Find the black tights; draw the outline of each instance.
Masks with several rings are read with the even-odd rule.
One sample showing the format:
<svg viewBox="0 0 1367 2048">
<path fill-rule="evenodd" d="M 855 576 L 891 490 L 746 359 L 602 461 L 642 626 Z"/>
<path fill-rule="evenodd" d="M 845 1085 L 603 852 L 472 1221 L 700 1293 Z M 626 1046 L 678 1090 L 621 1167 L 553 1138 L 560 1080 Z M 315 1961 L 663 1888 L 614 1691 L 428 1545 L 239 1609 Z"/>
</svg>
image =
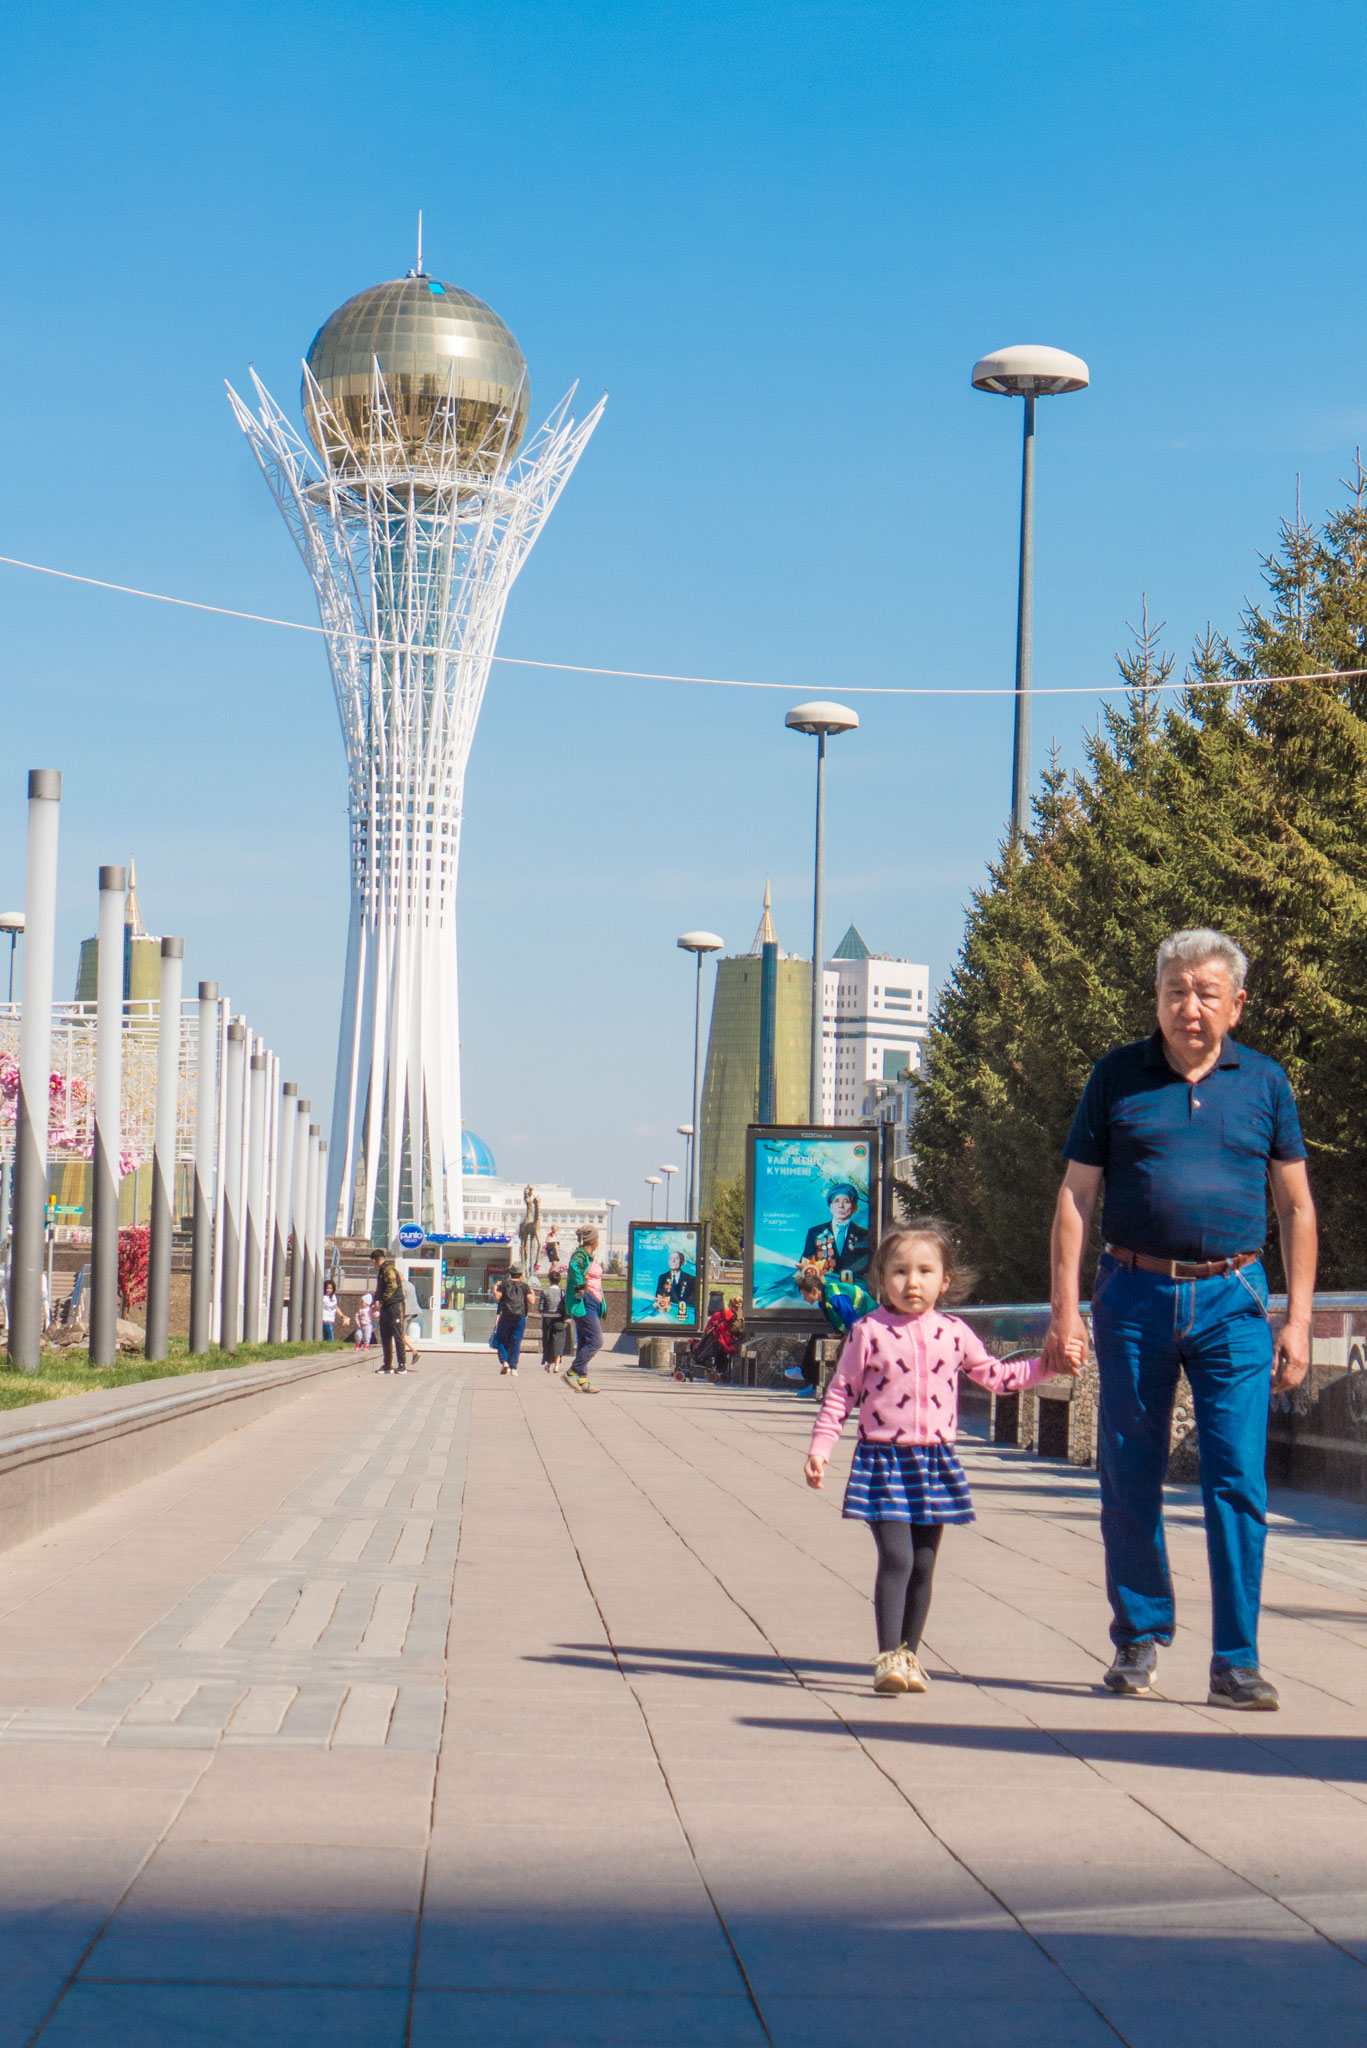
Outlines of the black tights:
<svg viewBox="0 0 1367 2048">
<path fill-rule="evenodd" d="M 915 1525 L 897 1521 L 876 1521 L 870 1524 L 879 1554 L 874 1596 L 878 1646 L 881 1653 L 905 1643 L 913 1652 L 918 1648 L 931 1603 L 934 1570 L 944 1524 Z"/>
</svg>

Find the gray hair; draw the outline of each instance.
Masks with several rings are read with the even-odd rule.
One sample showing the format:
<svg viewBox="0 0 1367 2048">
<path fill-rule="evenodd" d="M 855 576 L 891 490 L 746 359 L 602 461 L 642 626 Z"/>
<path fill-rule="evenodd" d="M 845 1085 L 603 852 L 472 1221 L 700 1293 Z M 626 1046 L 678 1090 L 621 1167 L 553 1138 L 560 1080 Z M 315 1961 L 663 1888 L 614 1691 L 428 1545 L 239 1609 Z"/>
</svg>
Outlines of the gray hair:
<svg viewBox="0 0 1367 2048">
<path fill-rule="evenodd" d="M 1174 965 L 1182 969 L 1192 969 L 1217 960 L 1227 968 L 1235 991 L 1245 987 L 1249 964 L 1246 954 L 1230 937 L 1212 928 L 1194 928 L 1173 933 L 1161 943 L 1157 953 L 1156 983 L 1161 984 L 1165 971 Z"/>
</svg>

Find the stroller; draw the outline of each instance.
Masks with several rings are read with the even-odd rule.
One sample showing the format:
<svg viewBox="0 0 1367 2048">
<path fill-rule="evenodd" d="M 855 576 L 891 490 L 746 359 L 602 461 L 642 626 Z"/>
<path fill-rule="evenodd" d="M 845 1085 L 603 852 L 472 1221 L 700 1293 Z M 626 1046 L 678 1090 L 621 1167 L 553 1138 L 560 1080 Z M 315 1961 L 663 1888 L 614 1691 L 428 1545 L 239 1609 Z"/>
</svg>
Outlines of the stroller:
<svg viewBox="0 0 1367 2048">
<path fill-rule="evenodd" d="M 716 1384 L 730 1384 L 732 1361 L 745 1331 L 739 1298 L 735 1297 L 723 1308 L 719 1295 L 701 1335 L 679 1355 L 673 1378 L 687 1383 L 703 1376 Z"/>
</svg>

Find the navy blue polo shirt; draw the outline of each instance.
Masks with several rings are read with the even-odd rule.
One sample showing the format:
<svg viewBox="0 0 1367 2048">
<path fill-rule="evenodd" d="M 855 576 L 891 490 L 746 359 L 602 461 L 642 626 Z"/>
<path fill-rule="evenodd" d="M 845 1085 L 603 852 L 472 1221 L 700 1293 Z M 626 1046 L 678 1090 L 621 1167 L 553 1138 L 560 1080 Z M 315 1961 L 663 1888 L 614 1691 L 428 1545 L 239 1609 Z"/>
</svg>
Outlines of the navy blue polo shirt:
<svg viewBox="0 0 1367 2048">
<path fill-rule="evenodd" d="M 1065 1158 L 1104 1170 L 1103 1240 L 1131 1250 L 1166 1259 L 1200 1261 L 1262 1248 L 1267 1228 L 1266 1191 L 1269 1160 L 1298 1161 L 1307 1156 L 1288 1076 L 1276 1061 L 1224 1038 L 1216 1068 L 1193 1084 L 1170 1067 L 1157 1029 L 1150 1038 L 1112 1050 L 1094 1066 L 1063 1151 Z"/>
</svg>

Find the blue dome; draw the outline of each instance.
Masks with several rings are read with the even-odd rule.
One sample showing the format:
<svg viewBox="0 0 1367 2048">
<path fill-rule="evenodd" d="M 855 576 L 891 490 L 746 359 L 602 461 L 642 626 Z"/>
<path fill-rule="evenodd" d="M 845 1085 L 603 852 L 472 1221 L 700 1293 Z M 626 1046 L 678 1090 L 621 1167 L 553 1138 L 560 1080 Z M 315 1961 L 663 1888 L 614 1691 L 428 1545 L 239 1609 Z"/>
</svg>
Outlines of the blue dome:
<svg viewBox="0 0 1367 2048">
<path fill-rule="evenodd" d="M 468 1130 L 462 1130 L 462 1171 L 465 1176 L 497 1177 L 497 1167 L 492 1154 L 483 1140 Z"/>
</svg>

